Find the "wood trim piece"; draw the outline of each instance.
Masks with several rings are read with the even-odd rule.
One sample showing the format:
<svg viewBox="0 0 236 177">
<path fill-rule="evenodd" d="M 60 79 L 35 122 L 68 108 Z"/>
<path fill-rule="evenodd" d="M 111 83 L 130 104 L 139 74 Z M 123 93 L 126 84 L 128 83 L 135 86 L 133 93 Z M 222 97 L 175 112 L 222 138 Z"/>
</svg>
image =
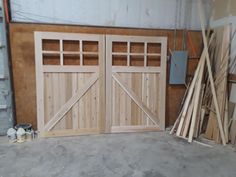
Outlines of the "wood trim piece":
<svg viewBox="0 0 236 177">
<path fill-rule="evenodd" d="M 197 81 L 195 89 L 196 89 L 195 92 L 196 95 L 194 95 L 193 100 L 194 107 L 193 110 L 191 123 L 189 133 L 188 142 L 192 142 L 194 131 L 196 126 L 197 114 L 199 109 L 199 105 L 201 90 L 203 76 L 205 64 L 205 56 L 203 60 L 204 61 L 200 67 L 200 70 L 198 76 L 198 81 Z"/>
<path fill-rule="evenodd" d="M 118 42 L 123 41 L 132 42 L 136 42 L 140 43 L 141 42 L 146 43 L 144 42 L 153 43 L 162 43 L 164 39 L 165 41 L 166 39 L 166 37 L 155 37 L 139 36 L 133 36 L 117 35 L 109 35 L 111 39 L 112 37 L 112 41 Z"/>
<path fill-rule="evenodd" d="M 74 104 L 80 100 L 80 99 L 88 90 L 98 79 L 98 73 L 95 73 L 87 82 L 78 92 L 69 99 L 51 119 L 45 126 L 44 128 L 46 131 L 50 131 L 64 116 L 73 106 Z"/>
<path fill-rule="evenodd" d="M 40 34 L 41 38 L 45 39 L 60 40 L 60 39 L 65 40 L 73 40 L 71 41 L 75 40 L 90 41 L 99 41 L 99 35 L 95 34 L 89 34 L 73 33 L 69 33 L 53 32 L 42 32 L 36 31 L 36 33 Z"/>
<path fill-rule="evenodd" d="M 80 73 L 92 73 L 97 72 L 99 71 L 99 67 L 97 66 L 61 66 L 57 65 L 59 66 L 51 65 L 44 65 L 43 68 L 43 72 L 48 73 L 75 73 L 73 72 Z"/>
<path fill-rule="evenodd" d="M 42 42 L 41 33 L 34 32 L 35 48 L 35 55 L 36 73 L 36 86 L 37 112 L 37 127 L 40 132 L 44 131 L 43 130 L 44 124 L 44 92 L 43 87 L 44 89 L 43 71 L 43 60 L 41 52 L 42 50 Z"/>
<path fill-rule="evenodd" d="M 149 131 L 147 132 L 156 131 L 161 131 L 159 127 L 157 126 L 112 126 L 111 129 L 111 133 L 125 133 L 138 132 L 142 132 Z"/>
<path fill-rule="evenodd" d="M 99 122 L 100 132 L 105 132 L 105 128 L 106 118 L 105 119 L 106 113 L 106 84 L 106 76 L 105 71 L 106 67 L 105 44 L 105 35 L 101 35 L 103 36 L 100 36 L 99 45 L 99 81 Z"/>
<path fill-rule="evenodd" d="M 110 36 L 106 36 L 106 119 L 105 132 L 108 133 L 110 132 L 111 123 L 112 113 L 112 104 L 111 106 L 112 100 L 112 59 L 111 55 L 112 57 L 111 51 L 112 53 L 112 42 Z"/>
<path fill-rule="evenodd" d="M 152 113 L 142 101 L 127 85 L 117 73 L 112 73 L 112 76 L 114 79 L 122 88 L 128 95 L 141 109 L 152 121 L 154 124 L 159 125 L 159 121 L 156 116 Z"/>
<path fill-rule="evenodd" d="M 127 73 L 160 73 L 161 71 L 161 67 L 139 67 L 131 66 L 127 67 L 121 66 L 112 66 L 112 71 L 115 72 L 120 73 L 118 72 Z"/>
<path fill-rule="evenodd" d="M 112 52 L 112 55 L 115 56 L 128 56 L 126 55 L 135 56 L 145 56 L 143 57 L 151 56 L 158 57 L 162 55 L 158 53 L 134 53 L 120 52 Z M 144 43 L 147 44 L 147 43 L 148 42 Z M 147 47 L 147 45 L 144 46 Z M 147 52 L 146 50 L 145 52 Z"/>
<path fill-rule="evenodd" d="M 84 129 L 68 130 L 61 130 L 51 131 L 47 131 L 40 133 L 40 137 L 57 137 L 70 136 L 85 135 L 90 135 L 97 134 L 99 133 L 99 129 L 95 128 L 93 129 Z"/>
</svg>

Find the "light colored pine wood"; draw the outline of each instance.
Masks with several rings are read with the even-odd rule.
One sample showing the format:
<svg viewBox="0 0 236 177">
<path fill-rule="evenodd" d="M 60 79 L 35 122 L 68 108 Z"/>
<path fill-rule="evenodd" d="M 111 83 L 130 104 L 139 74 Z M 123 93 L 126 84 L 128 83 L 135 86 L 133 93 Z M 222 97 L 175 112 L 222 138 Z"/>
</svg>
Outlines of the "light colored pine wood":
<svg viewBox="0 0 236 177">
<path fill-rule="evenodd" d="M 66 102 L 66 91 L 67 93 L 66 86 L 66 81 L 65 83 L 66 78 L 64 73 L 58 73 L 59 77 L 58 84 L 60 89 L 59 94 L 61 96 L 57 97 L 59 98 L 60 110 L 62 107 Z M 65 114 L 67 114 L 69 110 L 64 114 L 64 116 L 59 120 L 60 122 L 60 128 L 61 130 L 66 129 L 66 121 L 67 115 Z M 62 60 L 63 62 L 63 59 Z"/>
<path fill-rule="evenodd" d="M 166 77 L 166 56 L 167 54 L 166 49 L 167 45 L 167 41 L 165 37 L 154 37 L 126 36 L 110 35 L 106 37 L 106 57 L 109 61 L 109 68 L 107 64 L 106 70 L 108 81 L 112 84 L 110 80 L 111 72 L 115 73 L 122 78 L 124 84 L 128 85 L 129 89 L 139 99 L 144 103 L 148 111 L 152 113 L 155 112 L 159 120 L 161 120 L 162 128 L 165 127 L 165 121 L 160 119 L 165 119 L 165 105 L 165 101 Z M 106 100 L 113 104 L 110 108 L 110 105 L 106 107 L 106 113 L 112 116 L 116 115 L 120 118 L 112 117 L 111 119 L 115 121 L 119 120 L 121 125 L 127 126 L 128 125 L 153 125 L 154 123 L 147 117 L 146 113 L 141 112 L 142 108 L 136 105 L 134 100 L 130 101 L 130 96 L 127 92 L 122 86 L 119 86 L 119 91 L 120 96 L 114 95 L 114 84 L 111 88 L 106 82 L 108 88 L 106 92 L 108 96 Z M 144 66 L 130 66 L 130 43 L 143 43 L 144 49 L 143 53 L 136 53 L 132 51 L 132 56 L 143 56 L 144 60 Z M 112 56 L 122 56 L 127 56 L 127 66 L 112 66 Z M 147 54 L 147 43 L 154 43 L 161 44 L 162 48 L 161 53 L 155 53 Z M 157 56 L 161 58 L 161 66 L 157 67 L 147 66 L 147 56 Z M 112 52 L 112 48 L 113 42 L 123 42 L 127 44 L 126 51 L 118 52 Z M 141 88 L 140 91 L 142 92 L 137 91 L 136 85 L 140 85 L 138 84 L 143 83 Z M 139 75 L 148 78 L 148 81 L 142 78 L 134 77 L 135 75 Z M 140 118 L 140 114 L 144 114 L 141 122 Z M 158 82 L 154 81 L 156 76 Z M 132 81 L 132 85 L 129 79 L 130 77 Z M 113 105 L 115 104 L 119 105 L 118 107 Z M 118 115 L 117 110 L 118 109 L 120 110 Z M 155 101 L 152 99 L 157 99 Z M 155 94 L 156 96 L 152 95 Z"/>
<path fill-rule="evenodd" d="M 131 103 L 132 101 L 128 95 L 126 95 L 126 116 L 125 114 L 126 120 L 126 125 L 132 125 L 131 122 L 132 122 L 131 119 Z M 131 81 L 131 75 L 130 73 L 126 76 L 125 80 L 126 79 L 127 86 L 130 88 L 132 88 Z"/>
<path fill-rule="evenodd" d="M 196 127 L 196 123 L 197 115 L 199 108 L 198 106 L 200 105 L 199 102 L 201 93 L 201 89 L 202 83 L 203 75 L 205 64 L 205 58 L 204 56 L 203 62 L 200 68 L 198 76 L 198 80 L 195 88 L 196 96 L 194 97 L 194 101 L 193 105 L 194 103 L 193 113 L 191 121 L 190 129 L 189 131 L 188 142 L 192 142 L 194 131 L 194 130 Z"/>
<path fill-rule="evenodd" d="M 98 115 L 97 111 L 97 107 L 99 104 L 97 106 L 97 87 L 98 83 L 95 83 L 91 88 L 91 92 L 90 90 L 91 94 L 90 103 L 91 107 L 90 109 L 91 123 L 90 127 L 95 128 L 97 127 L 97 115 Z"/>
<path fill-rule="evenodd" d="M 86 128 L 85 120 L 84 111 L 85 107 L 84 100 L 86 98 L 82 97 L 81 99 L 82 100 L 78 102 L 79 104 L 79 127 L 80 129 L 85 128 Z M 84 83 L 84 74 L 80 73 L 79 72 L 78 77 L 79 89 L 77 90 L 79 90 L 83 87 Z"/>
<path fill-rule="evenodd" d="M 186 116 L 186 120 L 182 135 L 183 138 L 184 136 L 184 139 L 187 135 L 189 130 L 189 126 L 191 122 L 192 113 L 193 113 L 194 104 L 194 100 L 196 96 L 196 94 L 194 94 L 194 99 L 191 100 L 190 105 L 188 109 L 187 115 Z"/>
<path fill-rule="evenodd" d="M 112 49 L 112 43 L 111 38 L 112 37 L 108 36 L 106 38 L 106 121 L 105 132 L 109 133 L 110 131 L 112 115 L 111 109 L 112 111 L 112 104 L 111 106 L 112 100 L 112 67 L 112 53 L 111 55 Z"/>
<path fill-rule="evenodd" d="M 149 131 L 147 132 L 154 131 L 160 131 L 160 128 L 157 126 L 146 126 L 140 125 L 142 126 L 112 126 L 111 128 L 111 132 L 114 133 L 122 133 L 137 132 L 142 132 Z"/>
<path fill-rule="evenodd" d="M 119 117 L 120 121 L 120 126 L 125 126 L 126 124 L 126 92 L 122 89 L 120 87 L 119 91 L 120 95 L 119 94 L 120 100 L 119 99 L 120 103 L 119 101 L 120 107 L 120 111 L 119 109 L 120 115 L 120 119 Z M 121 73 L 120 75 L 120 79 L 121 77 L 122 79 L 126 76 L 125 75 Z"/>
<path fill-rule="evenodd" d="M 95 73 L 87 82 L 77 93 L 70 98 L 67 103 L 63 105 L 60 109 L 54 116 L 45 126 L 45 130 L 49 131 L 55 126 L 57 122 L 61 120 L 65 114 L 69 111 L 74 104 L 79 101 L 79 100 L 88 90 L 97 80 L 98 78 L 98 73 Z"/>
<path fill-rule="evenodd" d="M 218 125 L 220 130 L 220 135 L 222 140 L 222 144 L 225 145 L 226 145 L 225 134 L 223 129 L 221 117 L 219 109 L 219 105 L 217 100 L 215 86 L 214 87 L 214 82 L 211 67 L 210 60 L 208 50 L 207 40 L 206 38 L 204 22 L 203 14 L 201 1 L 199 1 L 198 4 L 198 8 L 201 24 L 202 33 L 204 46 L 204 50 L 206 53 L 206 58 L 207 66 L 210 82 L 211 90 L 213 95 L 213 99 L 216 111 Z"/>
<path fill-rule="evenodd" d="M 59 110 L 61 105 L 60 104 L 60 91 L 61 89 L 59 83 L 59 73 L 53 73 L 52 75 L 53 79 L 53 83 L 52 87 L 53 91 L 53 103 L 54 107 L 53 112 L 54 112 L 53 117 Z M 60 129 L 60 121 L 53 129 L 53 130 L 57 130 Z M 51 122 L 51 117 L 50 120 Z M 44 127 L 45 129 L 45 124 Z"/>
<path fill-rule="evenodd" d="M 107 36 L 106 41 L 104 35 L 92 35 L 69 33 L 36 32 L 36 49 L 36 55 L 39 59 L 36 67 L 39 66 L 37 69 L 39 78 L 39 84 L 37 96 L 39 105 L 43 108 L 48 108 L 44 110 L 40 108 L 39 110 L 43 110 L 43 114 L 39 114 L 43 119 L 41 122 L 41 134 L 47 136 L 61 136 L 65 135 L 80 134 L 80 129 L 89 133 L 90 129 L 98 128 L 100 133 L 105 132 L 109 133 L 114 119 L 114 123 L 118 125 L 130 126 L 141 125 L 141 113 L 144 112 L 149 116 L 144 120 L 148 120 L 145 124 L 151 127 L 159 121 L 163 123 L 164 116 L 158 117 L 165 108 L 165 94 L 165 90 L 166 69 L 166 37 L 151 37 L 129 36 Z M 112 55 L 116 55 L 112 50 L 112 41 L 123 40 L 127 43 L 127 67 L 112 66 Z M 144 67 L 134 66 L 130 66 L 130 42 L 144 43 L 145 49 L 144 53 L 138 53 L 132 52 L 132 56 L 144 56 L 146 65 Z M 42 39 L 59 40 L 59 51 L 42 50 Z M 59 55 L 60 60 L 59 65 L 43 65 L 43 61 L 42 54 L 49 55 Z M 79 51 L 64 51 L 63 42 L 66 40 L 79 41 Z M 84 54 L 98 55 L 99 66 L 85 66 Z M 157 53 L 147 54 L 147 42 L 162 44 L 162 53 Z M 73 55 L 80 55 L 80 65 L 65 65 L 64 55 Z M 98 52 L 83 51 L 84 41 L 98 41 Z M 151 67 L 147 66 L 147 56 L 161 57 L 161 67 Z M 125 84 L 130 92 L 123 88 L 116 80 L 112 87 L 112 72 L 118 71 Z M 148 79 L 145 84 L 146 90 L 142 90 L 139 85 L 142 81 L 141 76 L 144 72 Z M 137 97 L 139 102 L 143 91 L 146 97 L 146 102 L 147 106 L 141 102 L 137 104 Z M 88 76 L 97 74 L 97 78 L 88 87 L 88 83 L 92 82 Z M 48 78 L 40 77 L 47 73 L 52 79 Z M 132 87 L 138 87 L 137 93 L 132 91 L 137 89 Z M 106 53 L 105 57 L 105 43 L 107 43 Z M 134 120 L 133 115 L 138 115 Z M 44 102 L 40 102 L 40 96 Z M 134 80 L 136 73 L 138 77 Z M 50 108 L 50 97 L 52 106 Z M 46 119 L 41 115 L 45 114 Z M 113 105 L 119 105 L 118 108 Z M 156 121 L 150 120 L 150 117 Z M 164 124 L 160 126 L 164 127 Z"/>
<path fill-rule="evenodd" d="M 147 75 L 148 74 L 144 73 L 142 75 L 142 102 L 146 104 L 147 104 L 147 95 L 146 97 L 147 91 Z M 142 125 L 147 125 L 148 117 L 145 113 L 146 112 L 142 112 Z"/>
<path fill-rule="evenodd" d="M 105 45 L 106 41 L 105 39 L 105 35 L 100 35 L 99 38 L 99 76 L 99 84 L 98 91 L 97 104 L 100 106 L 97 106 L 97 111 L 99 114 L 97 122 L 101 133 L 106 131 L 106 123 L 107 119 L 106 114 L 106 77 L 106 54 L 105 56 L 106 49 Z M 109 125 L 109 122 L 108 123 Z"/>
<path fill-rule="evenodd" d="M 36 68 L 38 75 L 37 85 L 38 109 L 38 114 L 37 118 L 39 123 L 39 129 L 41 134 L 56 135 L 62 136 L 62 133 L 72 134 L 77 132 L 82 133 L 78 130 L 87 130 L 95 128 L 98 128 L 100 132 L 104 132 L 104 127 L 105 107 L 104 109 L 105 101 L 105 39 L 104 35 L 92 35 L 69 33 L 35 32 L 35 38 Z M 59 51 L 42 50 L 42 39 L 59 40 Z M 43 61 L 42 54 L 53 55 L 59 55 L 60 60 L 59 65 L 43 65 Z M 69 55 L 73 54 L 80 55 L 80 65 L 64 65 L 64 54 Z M 80 45 L 79 51 L 64 51 L 63 46 L 64 40 L 78 41 Z M 88 55 L 98 56 L 98 66 L 90 66 L 84 65 L 83 56 L 84 54 Z M 83 41 L 89 41 L 98 42 L 98 52 L 88 51 L 83 51 Z M 90 77 L 92 74 L 96 75 L 96 79 L 94 76 Z M 88 85 L 90 81 L 92 85 Z M 43 115 L 46 115 L 45 119 Z M 46 107 L 44 112 L 45 105 Z"/>
<path fill-rule="evenodd" d="M 160 96 L 159 100 L 160 102 L 160 109 L 159 114 L 160 124 L 160 128 L 163 130 L 165 130 L 165 115 L 166 111 L 165 107 L 166 101 L 166 75 L 167 69 L 166 71 L 167 65 L 167 38 L 163 38 L 161 44 L 161 65 L 160 82 L 160 90 L 159 88 Z"/>
<path fill-rule="evenodd" d="M 85 128 L 81 128 L 83 129 L 71 130 L 59 130 L 47 132 L 44 132 L 40 135 L 43 137 L 58 137 L 69 136 L 84 135 L 90 135 L 97 134 L 99 133 L 99 129 L 95 128 L 91 128 L 87 129 Z"/>
<path fill-rule="evenodd" d="M 127 86 L 128 85 L 124 83 L 122 79 L 117 73 L 113 73 L 112 76 L 116 81 L 122 88 L 130 97 L 139 107 L 143 110 L 154 123 L 158 125 L 159 124 L 159 120 L 157 118 L 147 107 L 140 99 L 140 98 L 136 96 L 136 94 Z"/>
<path fill-rule="evenodd" d="M 161 67 L 146 67 L 132 66 L 126 67 L 128 66 L 112 66 L 112 70 L 113 72 L 122 73 L 160 73 L 161 71 Z"/>
<path fill-rule="evenodd" d="M 34 33 L 35 47 L 35 55 L 36 73 L 36 84 L 37 84 L 36 88 L 37 98 L 36 96 L 37 108 L 37 127 L 39 132 L 42 133 L 44 128 L 44 90 L 43 71 L 42 62 L 43 64 L 42 57 L 40 51 L 42 51 L 42 39 L 41 33 L 36 32 Z"/>
<path fill-rule="evenodd" d="M 194 75 L 194 77 L 189 88 L 189 90 L 184 104 L 183 109 L 179 122 L 178 128 L 176 134 L 177 136 L 181 136 L 180 135 L 184 121 L 185 117 L 187 113 L 188 106 L 190 103 L 193 93 L 196 82 L 198 77 L 199 71 L 203 62 L 204 62 L 205 53 L 203 52 L 198 65 Z"/>
<path fill-rule="evenodd" d="M 74 130 L 78 129 L 79 127 L 79 119 L 78 121 L 79 113 L 79 103 L 76 103 L 72 108 L 72 125 Z M 72 95 L 74 95 L 78 89 L 78 74 L 76 73 L 72 73 Z"/>
<path fill-rule="evenodd" d="M 97 72 L 99 71 L 99 67 L 97 66 L 80 66 L 82 67 L 74 66 L 58 66 L 48 65 L 44 65 L 43 68 L 43 72 L 48 73 L 56 73 L 54 72 L 59 73 L 86 73 Z"/>
</svg>

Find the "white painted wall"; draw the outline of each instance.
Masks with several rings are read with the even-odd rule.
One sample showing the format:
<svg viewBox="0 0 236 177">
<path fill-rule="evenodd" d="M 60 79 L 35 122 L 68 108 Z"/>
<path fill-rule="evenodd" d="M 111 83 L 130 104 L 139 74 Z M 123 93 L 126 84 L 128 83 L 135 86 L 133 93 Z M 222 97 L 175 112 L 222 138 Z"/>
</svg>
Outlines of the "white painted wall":
<svg viewBox="0 0 236 177">
<path fill-rule="evenodd" d="M 188 21 L 187 28 L 196 30 L 200 29 L 200 25 L 197 10 L 197 0 L 11 0 L 11 9 L 13 21 L 20 22 L 31 22 L 50 23 L 73 24 L 99 26 L 122 27 L 149 28 L 155 28 L 170 29 L 175 28 L 175 22 L 177 19 L 177 28 L 183 28 L 186 26 L 183 21 Z M 207 9 L 207 16 L 210 17 L 211 0 L 203 0 L 205 9 Z M 176 19 L 176 9 L 181 9 L 181 14 L 177 12 L 177 14 L 180 14 L 181 18 Z M 185 19 L 185 9 L 191 11 Z M 180 1 L 182 1 L 181 8 L 175 8 L 179 6 Z"/>
</svg>

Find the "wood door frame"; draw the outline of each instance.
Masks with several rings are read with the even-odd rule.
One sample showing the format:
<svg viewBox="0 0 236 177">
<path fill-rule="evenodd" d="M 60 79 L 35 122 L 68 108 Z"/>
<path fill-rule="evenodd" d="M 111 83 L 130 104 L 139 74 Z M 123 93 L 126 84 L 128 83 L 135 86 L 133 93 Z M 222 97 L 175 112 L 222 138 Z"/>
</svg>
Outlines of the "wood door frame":
<svg viewBox="0 0 236 177">
<path fill-rule="evenodd" d="M 165 128 L 165 115 L 166 93 L 166 77 L 167 55 L 167 37 L 153 37 L 131 36 L 110 35 L 106 35 L 106 132 L 131 132 L 142 131 L 159 130 L 157 129 L 164 130 Z M 118 72 L 123 72 L 132 73 L 136 72 L 145 73 L 160 73 L 160 97 L 159 118 L 158 127 L 138 126 L 113 127 L 111 123 L 112 111 L 112 80 L 115 79 L 119 84 L 126 92 L 133 101 L 147 114 L 149 118 L 154 118 L 152 113 L 147 111 L 147 106 L 143 105 L 142 101 L 138 100 L 134 93 L 130 93 L 133 91 L 126 86 L 125 86 L 118 74 Z M 119 66 L 112 66 L 112 42 L 123 42 L 127 40 L 127 49 L 128 47 L 127 54 L 127 67 Z M 130 61 L 130 42 L 142 42 L 145 44 L 144 59 L 144 67 L 134 67 L 129 65 Z M 161 55 L 160 53 L 161 61 L 161 67 L 147 67 L 147 43 L 161 43 Z"/>
<path fill-rule="evenodd" d="M 104 132 L 105 127 L 103 126 L 105 121 L 104 119 L 105 111 L 104 102 L 105 104 L 105 45 L 105 36 L 103 35 L 72 33 L 43 32 L 37 32 L 37 30 L 34 34 L 35 44 L 35 53 L 36 75 L 37 109 L 37 119 L 38 129 L 41 137 L 64 136 L 70 135 L 91 134 Z M 44 117 L 44 73 L 95 73 L 91 77 L 85 84 L 82 89 L 78 90 L 76 94 L 72 96 L 58 112 L 54 117 L 56 119 L 50 120 L 45 126 Z M 62 119 L 64 114 L 69 111 L 74 104 L 79 101 L 79 100 L 90 88 L 98 79 L 99 81 L 99 118 L 98 129 L 88 129 L 70 130 L 66 130 L 50 132 L 50 131 L 60 119 Z M 80 40 L 80 51 L 76 52 L 80 55 L 80 66 L 67 66 L 63 65 L 63 49 L 62 40 Z M 42 44 L 42 39 L 56 40 L 60 40 L 60 49 L 59 53 L 60 55 L 60 65 L 55 66 L 53 65 L 43 65 L 43 53 L 48 51 L 43 51 Z M 97 41 L 99 49 L 98 50 L 98 66 L 83 66 L 82 55 L 82 41 Z"/>
</svg>

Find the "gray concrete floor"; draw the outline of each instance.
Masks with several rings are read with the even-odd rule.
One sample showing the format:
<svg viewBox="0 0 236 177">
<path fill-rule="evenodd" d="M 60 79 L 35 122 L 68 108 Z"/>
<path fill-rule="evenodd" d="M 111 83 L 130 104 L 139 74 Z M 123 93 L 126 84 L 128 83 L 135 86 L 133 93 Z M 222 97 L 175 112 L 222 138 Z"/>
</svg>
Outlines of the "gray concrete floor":
<svg viewBox="0 0 236 177">
<path fill-rule="evenodd" d="M 213 148 L 204 147 L 198 144 L 188 144 L 187 142 L 171 136 L 165 132 L 160 133 L 138 133 L 83 136 L 58 138 L 39 139 L 32 142 L 28 142 L 21 144 L 12 144 L 7 142 L 6 138 L 0 137 L 0 177 L 236 177 L 236 153 L 234 149 L 228 146 L 224 147 L 215 144 Z"/>
</svg>

